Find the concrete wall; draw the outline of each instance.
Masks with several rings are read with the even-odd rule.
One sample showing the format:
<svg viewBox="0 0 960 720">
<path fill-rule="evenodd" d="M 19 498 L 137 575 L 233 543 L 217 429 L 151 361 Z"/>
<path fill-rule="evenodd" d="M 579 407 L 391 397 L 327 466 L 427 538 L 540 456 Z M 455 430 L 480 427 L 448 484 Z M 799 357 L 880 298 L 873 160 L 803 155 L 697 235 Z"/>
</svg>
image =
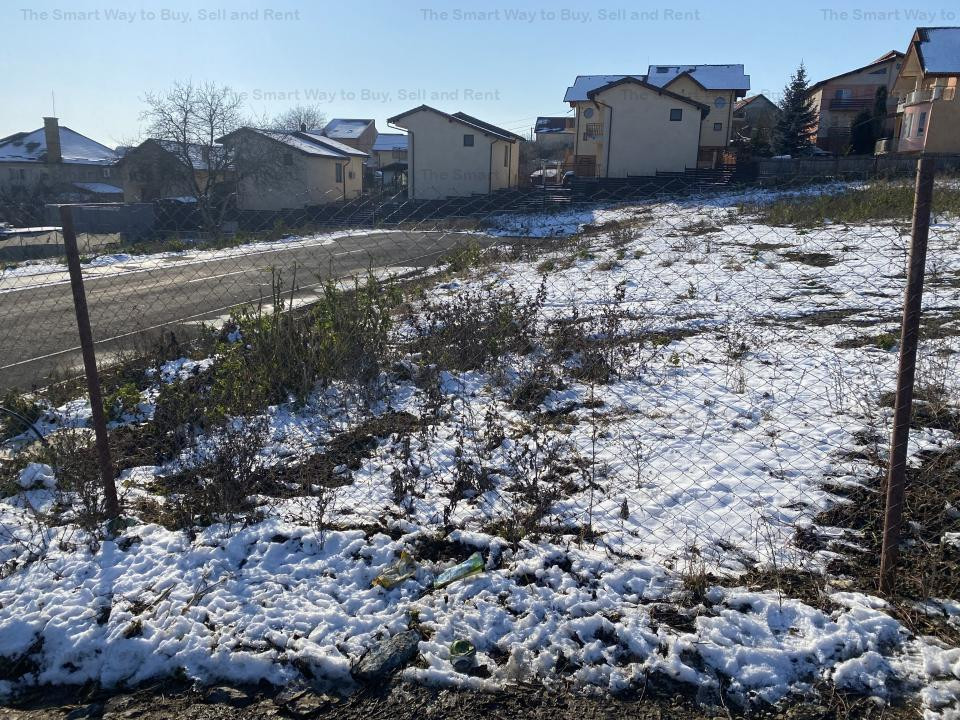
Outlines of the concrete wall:
<svg viewBox="0 0 960 720">
<path fill-rule="evenodd" d="M 408 161 L 408 188 L 411 199 L 438 199 L 488 193 L 492 190 L 518 186 L 519 152 L 518 144 L 499 140 L 478 130 L 434 112 L 422 110 L 401 118 L 396 124 L 408 130 L 410 135 Z M 511 145 L 509 167 L 505 168 L 503 162 L 504 145 Z M 473 135 L 473 146 L 464 146 L 464 135 Z"/>
</svg>

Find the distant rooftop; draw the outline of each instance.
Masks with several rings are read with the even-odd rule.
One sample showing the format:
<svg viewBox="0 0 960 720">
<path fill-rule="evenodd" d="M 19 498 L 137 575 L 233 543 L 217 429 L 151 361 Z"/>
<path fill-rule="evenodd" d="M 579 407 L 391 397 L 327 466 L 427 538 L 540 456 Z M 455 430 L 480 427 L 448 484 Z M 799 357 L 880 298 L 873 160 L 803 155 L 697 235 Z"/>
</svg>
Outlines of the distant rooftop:
<svg viewBox="0 0 960 720">
<path fill-rule="evenodd" d="M 62 162 L 71 164 L 112 165 L 119 159 L 117 153 L 112 149 L 61 125 L 59 128 Z M 0 162 L 46 162 L 47 148 L 44 127 L 30 132 L 14 134 L 0 142 Z"/>
<path fill-rule="evenodd" d="M 378 151 L 408 150 L 408 135 L 400 133 L 379 133 L 371 150 Z"/>
<path fill-rule="evenodd" d="M 649 66 L 646 79 L 649 84 L 659 87 L 663 87 L 680 75 L 686 73 L 708 90 L 740 90 L 747 91 L 750 87 L 750 77 L 746 75 L 742 64 L 719 64 L 715 65 L 702 64 L 698 65 L 653 65 Z"/>
<path fill-rule="evenodd" d="M 371 119 L 346 119 L 336 118 L 329 121 L 326 126 L 322 129 L 322 135 L 330 138 L 339 139 L 355 139 L 360 137 L 367 128 L 375 121 Z"/>
<path fill-rule="evenodd" d="M 918 55 L 924 72 L 928 73 L 951 74 L 960 74 L 960 27 L 923 27 L 917 29 L 919 36 L 917 44 Z"/>
<path fill-rule="evenodd" d="M 643 75 L 624 75 L 583 75 L 577 76 L 573 85 L 567 88 L 564 98 L 564 102 L 569 102 L 586 101 L 588 98 L 588 93 L 607 84 L 620 80 L 626 77 L 633 77 L 644 82 L 647 78 Z"/>
<path fill-rule="evenodd" d="M 237 133 L 245 130 L 269 138 L 308 155 L 321 157 L 342 158 L 353 156 L 367 157 L 366 153 L 321 135 L 316 132 L 288 132 L 244 127 L 217 140 L 221 143 Z"/>
</svg>

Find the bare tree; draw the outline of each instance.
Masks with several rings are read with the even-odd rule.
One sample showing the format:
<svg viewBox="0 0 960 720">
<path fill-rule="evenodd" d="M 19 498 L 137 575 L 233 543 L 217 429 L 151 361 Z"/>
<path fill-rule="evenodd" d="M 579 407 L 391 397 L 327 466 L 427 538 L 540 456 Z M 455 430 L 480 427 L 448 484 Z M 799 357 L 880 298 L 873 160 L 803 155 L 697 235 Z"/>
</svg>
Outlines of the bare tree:
<svg viewBox="0 0 960 720">
<path fill-rule="evenodd" d="M 228 86 L 220 86 L 213 83 L 195 84 L 191 81 L 176 83 L 169 89 L 160 93 L 147 93 L 143 99 L 147 106 L 141 117 L 147 124 L 147 134 L 159 142 L 178 162 L 176 172 L 182 172 L 182 184 L 192 191 L 206 230 L 216 231 L 224 204 L 219 192 L 236 171 L 228 152 L 217 143 L 217 139 L 243 126 L 243 97 Z"/>
<path fill-rule="evenodd" d="M 298 104 L 274 116 L 266 126 L 273 130 L 292 132 L 322 128 L 326 123 L 326 115 L 318 104 L 308 105 Z"/>
</svg>

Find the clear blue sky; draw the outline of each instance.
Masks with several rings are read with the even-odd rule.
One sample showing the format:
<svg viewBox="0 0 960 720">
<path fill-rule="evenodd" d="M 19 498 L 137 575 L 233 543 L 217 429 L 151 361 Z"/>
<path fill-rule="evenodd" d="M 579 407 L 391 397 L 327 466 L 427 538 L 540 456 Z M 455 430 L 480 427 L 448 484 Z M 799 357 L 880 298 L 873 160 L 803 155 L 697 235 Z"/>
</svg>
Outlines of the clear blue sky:
<svg viewBox="0 0 960 720">
<path fill-rule="evenodd" d="M 796 64 L 805 60 L 813 81 L 866 64 L 891 49 L 905 50 L 916 25 L 960 25 L 960 10 L 954 2 L 935 2 L 930 7 L 857 3 L 787 3 L 750 0 L 688 4 L 516 0 L 484 4 L 454 0 L 296 2 L 288 0 L 184 3 L 176 1 L 131 3 L 3 0 L 0 4 L 0 99 L 0 135 L 37 128 L 51 111 L 51 91 L 62 123 L 111 146 L 139 138 L 143 92 L 161 90 L 177 79 L 212 80 L 246 93 L 251 114 L 273 114 L 299 101 L 322 104 L 327 117 L 373 117 L 383 132 L 386 118 L 424 102 L 449 111 L 461 110 L 525 134 L 538 114 L 564 114 L 563 93 L 577 74 L 642 73 L 649 64 L 743 63 L 752 81 L 752 92 L 763 92 L 776 100 Z"/>
</svg>

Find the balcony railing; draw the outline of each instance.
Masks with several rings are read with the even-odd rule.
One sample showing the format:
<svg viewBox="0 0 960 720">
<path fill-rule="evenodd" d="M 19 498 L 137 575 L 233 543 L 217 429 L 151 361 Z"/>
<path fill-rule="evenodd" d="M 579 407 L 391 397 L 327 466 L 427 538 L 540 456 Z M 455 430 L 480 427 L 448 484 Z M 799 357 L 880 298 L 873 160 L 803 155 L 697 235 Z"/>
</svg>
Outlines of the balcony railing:
<svg viewBox="0 0 960 720">
<path fill-rule="evenodd" d="M 898 102 L 898 112 L 902 112 L 903 108 L 910 105 L 934 101 L 952 101 L 956 99 L 956 88 L 952 87 L 935 87 L 915 90 L 900 98 Z"/>
<path fill-rule="evenodd" d="M 850 98 L 844 99 L 838 98 L 830 99 L 829 109 L 833 111 L 857 111 L 871 108 L 874 103 L 874 99 L 870 98 Z"/>
</svg>

